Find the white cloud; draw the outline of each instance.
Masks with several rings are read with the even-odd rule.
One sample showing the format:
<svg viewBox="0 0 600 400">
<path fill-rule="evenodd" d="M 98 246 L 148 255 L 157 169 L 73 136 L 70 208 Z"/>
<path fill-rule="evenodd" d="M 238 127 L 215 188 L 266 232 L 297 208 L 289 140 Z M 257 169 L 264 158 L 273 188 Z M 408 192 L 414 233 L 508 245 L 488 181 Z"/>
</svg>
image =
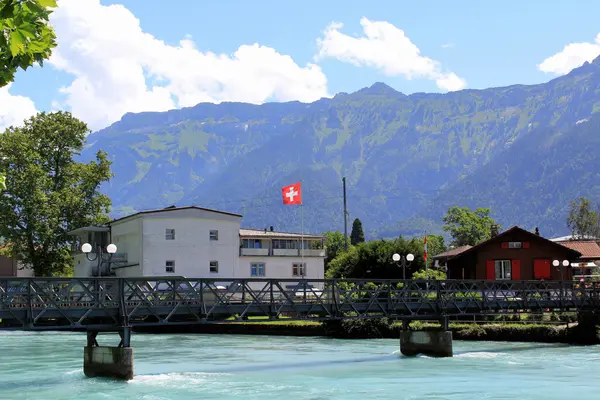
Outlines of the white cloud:
<svg viewBox="0 0 600 400">
<path fill-rule="evenodd" d="M 11 84 L 0 88 L 0 133 L 4 132 L 5 129 L 11 126 L 21 126 L 24 120 L 38 113 L 37 112 L 34 102 L 28 97 L 17 95 L 11 95 L 9 92 Z"/>
<path fill-rule="evenodd" d="M 232 55 L 201 52 L 188 36 L 175 46 L 169 45 L 142 30 L 138 19 L 123 5 L 102 6 L 98 0 L 59 0 L 59 7 L 52 14 L 52 22 L 55 27 L 59 44 L 50 61 L 54 67 L 74 75 L 74 81 L 60 91 L 65 95 L 64 106 L 69 107 L 74 115 L 84 120 L 93 129 L 101 128 L 117 120 L 126 112 L 161 111 L 178 107 L 192 106 L 200 102 L 238 101 L 259 104 L 271 99 L 282 101 L 298 100 L 308 102 L 327 96 L 327 80 L 319 66 L 312 64 L 300 67 L 289 56 L 280 54 L 274 49 L 256 44 L 240 46 Z"/>
<path fill-rule="evenodd" d="M 434 80 L 440 89 L 452 91 L 466 88 L 466 81 L 455 74 L 442 72 L 438 62 L 422 55 L 418 47 L 405 35 L 404 31 L 385 21 L 371 21 L 364 17 L 360 20 L 365 36 L 356 38 L 345 34 L 340 31 L 343 26 L 341 23 L 333 23 L 325 29 L 324 37 L 317 40 L 319 51 L 316 58 L 321 59 L 329 57 L 358 66 L 366 66 L 376 68 L 389 76 L 403 76 L 408 79 L 423 78 Z"/>
<path fill-rule="evenodd" d="M 445 49 L 454 47 L 456 45 L 453 43 L 445 43 L 440 46 Z"/>
<path fill-rule="evenodd" d="M 571 43 L 566 45 L 563 50 L 554 55 L 547 58 L 537 66 L 540 71 L 557 75 L 563 75 L 568 73 L 575 68 L 582 66 L 586 61 L 591 62 L 600 55 L 600 34 L 598 34 L 595 39 L 595 43 Z"/>
</svg>

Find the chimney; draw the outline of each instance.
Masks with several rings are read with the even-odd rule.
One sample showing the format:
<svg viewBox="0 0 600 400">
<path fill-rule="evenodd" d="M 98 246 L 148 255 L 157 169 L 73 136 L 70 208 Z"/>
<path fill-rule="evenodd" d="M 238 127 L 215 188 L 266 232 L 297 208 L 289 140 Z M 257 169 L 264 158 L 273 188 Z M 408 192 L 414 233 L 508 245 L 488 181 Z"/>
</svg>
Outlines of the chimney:
<svg viewBox="0 0 600 400">
<path fill-rule="evenodd" d="M 492 238 L 498 235 L 498 225 L 496 224 L 492 224 L 491 227 L 491 236 Z"/>
<path fill-rule="evenodd" d="M 274 227 L 272 226 L 270 226 L 270 232 L 273 232 L 274 231 Z"/>
<path fill-rule="evenodd" d="M 537 226 L 535 229 L 535 235 L 540 236 L 539 228 Z"/>
<path fill-rule="evenodd" d="M 267 228 L 264 228 L 264 233 L 268 232 L 267 231 Z"/>
</svg>

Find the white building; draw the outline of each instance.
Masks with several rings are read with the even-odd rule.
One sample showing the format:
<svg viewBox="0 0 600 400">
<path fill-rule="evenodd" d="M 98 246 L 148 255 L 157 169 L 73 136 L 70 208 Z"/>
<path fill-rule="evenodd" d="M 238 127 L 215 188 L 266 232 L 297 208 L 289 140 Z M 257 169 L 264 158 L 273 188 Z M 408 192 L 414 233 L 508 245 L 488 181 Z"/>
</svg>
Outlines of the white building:
<svg viewBox="0 0 600 400">
<path fill-rule="evenodd" d="M 285 279 L 303 278 L 308 279 L 324 279 L 324 263 L 325 253 L 322 236 L 275 232 L 271 229 L 267 230 L 240 229 L 242 215 L 193 206 L 185 207 L 170 207 L 163 209 L 139 212 L 110 222 L 105 226 L 82 227 L 69 233 L 76 238 L 73 248 L 75 262 L 74 277 L 103 276 L 131 277 L 154 276 L 181 276 L 189 278 L 220 278 L 227 279 L 258 278 Z M 106 249 L 110 243 L 116 245 L 116 253 L 109 258 Z M 92 251 L 88 255 L 82 252 L 82 243 L 91 243 Z M 100 260 L 88 261 L 101 251 Z M 304 235 L 304 249 L 299 245 Z"/>
</svg>

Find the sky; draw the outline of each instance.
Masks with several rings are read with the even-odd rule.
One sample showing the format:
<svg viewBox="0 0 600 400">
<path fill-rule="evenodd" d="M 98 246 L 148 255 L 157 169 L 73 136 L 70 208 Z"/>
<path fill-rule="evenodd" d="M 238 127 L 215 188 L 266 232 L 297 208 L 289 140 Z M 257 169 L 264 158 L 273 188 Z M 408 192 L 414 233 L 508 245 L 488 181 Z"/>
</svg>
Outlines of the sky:
<svg viewBox="0 0 600 400">
<path fill-rule="evenodd" d="M 443 1 L 359 0 L 256 0 L 250 1 L 160 0 L 60 0 L 51 18 L 59 44 L 43 67 L 34 67 L 17 73 L 14 84 L 0 89 L 0 132 L 41 111 L 66 110 L 86 122 L 91 130 L 99 130 L 117 121 L 127 112 L 160 111 L 196 105 L 201 102 L 241 101 L 257 104 L 273 101 L 294 101 L 310 102 L 342 92 L 352 92 L 381 81 L 403 93 L 451 91 L 544 82 L 564 74 L 600 55 L 600 1 L 582 0 L 577 2 L 536 0 Z"/>
</svg>

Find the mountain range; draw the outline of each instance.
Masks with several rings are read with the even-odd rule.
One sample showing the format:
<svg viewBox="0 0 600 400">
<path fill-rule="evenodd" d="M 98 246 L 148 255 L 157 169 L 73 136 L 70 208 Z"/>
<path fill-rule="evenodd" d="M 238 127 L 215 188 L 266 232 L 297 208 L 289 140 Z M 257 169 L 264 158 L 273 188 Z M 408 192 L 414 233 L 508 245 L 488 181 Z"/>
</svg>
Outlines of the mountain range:
<svg viewBox="0 0 600 400">
<path fill-rule="evenodd" d="M 544 236 L 565 234 L 569 201 L 581 196 L 600 201 L 600 162 L 596 156 L 600 149 L 600 58 L 546 83 L 435 94 L 419 93 L 405 95 L 380 82 L 353 93 L 342 93 L 310 103 L 291 102 L 256 105 L 241 103 L 202 104 L 177 110 L 128 114 L 107 128 L 90 134 L 80 159 L 91 160 L 99 148 L 109 153 L 115 177 L 101 189 L 113 199 L 113 218 L 141 210 L 191 204 L 244 214 L 245 227 L 295 231 L 315 233 L 343 229 L 342 177 L 346 177 L 349 226 L 355 217 L 361 218 L 368 238 L 441 233 L 442 217 L 450 206 L 491 207 L 494 218 L 504 226 L 539 227 Z M 281 187 L 302 180 L 304 207 L 283 205 Z"/>
</svg>

